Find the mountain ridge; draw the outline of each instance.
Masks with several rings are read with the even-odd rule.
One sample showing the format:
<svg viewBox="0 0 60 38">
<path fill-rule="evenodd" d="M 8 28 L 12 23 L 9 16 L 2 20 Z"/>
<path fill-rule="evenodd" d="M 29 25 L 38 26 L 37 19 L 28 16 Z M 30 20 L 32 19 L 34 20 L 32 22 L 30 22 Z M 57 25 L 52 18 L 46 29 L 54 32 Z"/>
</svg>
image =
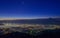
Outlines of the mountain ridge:
<svg viewBox="0 0 60 38">
<path fill-rule="evenodd" d="M 24 19 L 12 20 L 0 20 L 0 23 L 10 23 L 21 24 L 56 24 L 60 25 L 60 18 L 50 18 L 46 19 Z"/>
</svg>

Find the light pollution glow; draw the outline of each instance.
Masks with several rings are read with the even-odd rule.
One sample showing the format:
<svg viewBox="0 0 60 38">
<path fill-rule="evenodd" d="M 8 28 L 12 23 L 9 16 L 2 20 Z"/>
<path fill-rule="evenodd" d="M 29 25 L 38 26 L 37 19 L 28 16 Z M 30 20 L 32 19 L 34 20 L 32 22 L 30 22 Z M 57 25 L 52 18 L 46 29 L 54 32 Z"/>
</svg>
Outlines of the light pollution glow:
<svg viewBox="0 0 60 38">
<path fill-rule="evenodd" d="M 20 19 L 18 20 L 22 19 L 20 20 L 25 19 L 44 19 L 51 18 L 49 17 L 39 17 L 27 18 L 14 18 L 10 17 L 8 18 L 0 18 L 0 20 L 16 20 Z M 58 18 L 60 17 L 50 17 L 52 18 Z"/>
</svg>

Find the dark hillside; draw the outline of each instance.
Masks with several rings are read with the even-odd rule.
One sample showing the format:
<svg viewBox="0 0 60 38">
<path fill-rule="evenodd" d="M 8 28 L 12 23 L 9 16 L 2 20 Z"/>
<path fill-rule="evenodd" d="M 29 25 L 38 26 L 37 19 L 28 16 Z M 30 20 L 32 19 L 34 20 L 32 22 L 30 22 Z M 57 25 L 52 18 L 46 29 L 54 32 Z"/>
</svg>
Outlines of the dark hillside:
<svg viewBox="0 0 60 38">
<path fill-rule="evenodd" d="M 2 35 L 0 35 L 0 38 L 60 38 L 60 29 L 55 29 L 57 30 L 47 30 L 40 32 L 36 35 L 35 36 L 33 35 L 28 34 L 19 32 L 13 32 L 8 34 Z"/>
</svg>

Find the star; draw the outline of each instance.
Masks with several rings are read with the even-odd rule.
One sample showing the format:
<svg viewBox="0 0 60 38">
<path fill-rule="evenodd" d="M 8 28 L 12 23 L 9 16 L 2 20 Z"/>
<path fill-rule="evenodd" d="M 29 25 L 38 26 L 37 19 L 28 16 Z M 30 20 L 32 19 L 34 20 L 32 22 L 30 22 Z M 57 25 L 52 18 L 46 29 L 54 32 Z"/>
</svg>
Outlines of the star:
<svg viewBox="0 0 60 38">
<path fill-rule="evenodd" d="M 21 4 L 24 5 L 24 1 L 22 1 Z"/>
</svg>

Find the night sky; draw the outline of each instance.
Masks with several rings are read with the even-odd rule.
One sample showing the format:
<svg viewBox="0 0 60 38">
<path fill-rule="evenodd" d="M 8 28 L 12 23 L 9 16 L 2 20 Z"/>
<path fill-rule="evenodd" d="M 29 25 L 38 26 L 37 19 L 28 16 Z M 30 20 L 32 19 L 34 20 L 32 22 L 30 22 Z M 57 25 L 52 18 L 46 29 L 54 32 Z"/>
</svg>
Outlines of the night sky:
<svg viewBox="0 0 60 38">
<path fill-rule="evenodd" d="M 6 18 L 10 17 L 15 18 L 30 18 L 43 17 L 60 17 L 60 0 L 0 0 L 0 18 Z"/>
</svg>

